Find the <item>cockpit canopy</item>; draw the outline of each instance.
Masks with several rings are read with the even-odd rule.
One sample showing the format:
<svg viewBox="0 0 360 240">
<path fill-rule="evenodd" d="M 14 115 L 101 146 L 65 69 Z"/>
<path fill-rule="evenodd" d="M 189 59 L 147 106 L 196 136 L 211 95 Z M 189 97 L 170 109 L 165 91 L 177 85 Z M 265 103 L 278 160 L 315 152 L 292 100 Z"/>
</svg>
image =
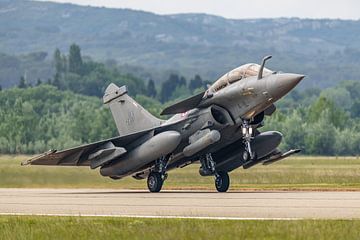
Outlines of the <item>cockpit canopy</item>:
<svg viewBox="0 0 360 240">
<path fill-rule="evenodd" d="M 257 76 L 260 70 L 261 65 L 254 63 L 249 63 L 241 66 L 230 71 L 217 80 L 209 89 L 211 92 L 215 92 L 220 90 L 228 85 L 245 78 L 253 76 Z M 271 70 L 264 67 L 263 72 L 263 76 L 265 76 L 269 75 L 273 73 Z"/>
</svg>

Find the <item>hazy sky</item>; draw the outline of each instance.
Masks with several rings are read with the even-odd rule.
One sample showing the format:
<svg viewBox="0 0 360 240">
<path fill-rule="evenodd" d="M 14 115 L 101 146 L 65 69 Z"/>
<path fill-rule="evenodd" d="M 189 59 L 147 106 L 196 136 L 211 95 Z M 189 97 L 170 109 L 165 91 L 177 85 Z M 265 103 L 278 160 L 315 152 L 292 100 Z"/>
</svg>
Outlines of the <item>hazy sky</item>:
<svg viewBox="0 0 360 240">
<path fill-rule="evenodd" d="M 259 18 L 288 17 L 315 18 L 330 18 L 353 19 L 360 19 L 360 0 L 246 0 L 182 0 L 49 0 L 59 2 L 67 2 L 84 5 L 101 6 L 119 8 L 127 8 L 136 9 L 153 12 L 161 14 L 197 12 L 195 13 L 206 13 L 218 15 L 228 18 Z"/>
</svg>

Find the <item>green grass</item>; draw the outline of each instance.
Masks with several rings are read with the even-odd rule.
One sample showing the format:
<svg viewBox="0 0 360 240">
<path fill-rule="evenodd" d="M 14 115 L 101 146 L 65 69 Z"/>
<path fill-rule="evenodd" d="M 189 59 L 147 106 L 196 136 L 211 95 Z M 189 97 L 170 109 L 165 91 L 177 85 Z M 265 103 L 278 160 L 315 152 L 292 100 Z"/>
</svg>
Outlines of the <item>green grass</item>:
<svg viewBox="0 0 360 240">
<path fill-rule="evenodd" d="M 230 173 L 232 190 L 260 190 L 264 189 L 271 190 L 314 190 L 318 189 L 327 190 L 360 190 L 360 159 L 349 157 L 296 157 L 287 159 L 271 165 L 267 166 L 258 165 L 248 170 L 238 169 Z M 129 177 L 116 181 L 100 176 L 97 170 L 91 170 L 87 167 L 65 167 L 43 166 L 20 166 L 20 162 L 30 157 L 26 156 L 10 156 L 4 155 L 0 157 L 0 187 L 16 187 L 87 188 L 107 188 L 146 189 L 146 180 L 139 181 Z M 214 189 L 212 177 L 201 177 L 198 173 L 199 165 L 195 164 L 181 169 L 177 169 L 169 172 L 169 177 L 165 183 L 164 189 Z"/>
<path fill-rule="evenodd" d="M 0 239 L 73 239 L 186 239 L 293 239 L 314 239 L 318 240 L 347 239 L 360 239 L 360 220 L 305 220 L 283 221 L 266 220 L 262 221 L 218 220 L 178 219 L 159 219 L 125 218 L 77 217 L 70 217 L 0 216 Z"/>
</svg>

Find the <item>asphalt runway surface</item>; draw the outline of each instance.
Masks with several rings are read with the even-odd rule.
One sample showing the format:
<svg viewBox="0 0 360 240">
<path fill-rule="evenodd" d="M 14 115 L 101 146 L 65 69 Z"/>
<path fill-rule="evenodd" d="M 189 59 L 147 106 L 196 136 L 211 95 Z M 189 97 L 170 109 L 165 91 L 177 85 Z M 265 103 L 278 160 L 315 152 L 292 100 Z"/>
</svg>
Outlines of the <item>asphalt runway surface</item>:
<svg viewBox="0 0 360 240">
<path fill-rule="evenodd" d="M 11 189 L 1 188 L 0 193 L 0 214 L 5 215 L 12 214 L 26 215 L 99 216 L 123 216 L 146 217 L 216 218 L 221 219 L 295 219 L 310 218 L 321 219 L 325 218 L 336 219 L 345 219 L 360 218 L 360 192 L 254 192 L 233 192 L 223 193 L 200 191 L 164 191 L 160 193 L 150 193 L 146 191 L 102 189 Z"/>
</svg>

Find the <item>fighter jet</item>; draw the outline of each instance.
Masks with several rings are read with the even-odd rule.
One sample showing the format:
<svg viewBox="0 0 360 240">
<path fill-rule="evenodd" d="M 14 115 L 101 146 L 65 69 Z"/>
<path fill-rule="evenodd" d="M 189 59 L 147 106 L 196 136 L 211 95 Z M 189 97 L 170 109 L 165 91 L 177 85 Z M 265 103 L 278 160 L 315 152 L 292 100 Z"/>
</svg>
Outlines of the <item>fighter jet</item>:
<svg viewBox="0 0 360 240">
<path fill-rule="evenodd" d="M 60 151 L 52 150 L 22 163 L 24 165 L 88 166 L 92 169 L 99 169 L 102 176 L 118 179 L 131 176 L 139 180 L 147 178 L 147 185 L 150 192 L 159 192 L 170 170 L 184 167 L 193 163 L 200 163 L 199 172 L 201 176 L 214 176 L 217 192 L 227 192 L 230 182 L 228 173 L 240 167 L 246 169 L 260 163 L 267 165 L 289 156 L 301 150 L 293 149 L 286 152 L 281 152 L 278 147 L 282 139 L 282 133 L 275 131 L 262 132 L 259 130 L 263 125 L 264 116 L 271 116 L 276 109 L 274 103 L 288 93 L 303 79 L 304 75 L 271 71 L 264 67 L 266 62 L 272 56 L 267 56 L 262 61 L 261 65 L 252 63 L 243 65 L 230 71 L 218 79 L 205 91 L 177 103 L 164 109 L 161 115 L 173 115 L 167 120 L 161 120 L 152 115 L 129 96 L 126 86 L 119 87 L 114 84 L 108 86 L 103 97 L 103 103 L 109 106 L 120 136 Z"/>
</svg>

